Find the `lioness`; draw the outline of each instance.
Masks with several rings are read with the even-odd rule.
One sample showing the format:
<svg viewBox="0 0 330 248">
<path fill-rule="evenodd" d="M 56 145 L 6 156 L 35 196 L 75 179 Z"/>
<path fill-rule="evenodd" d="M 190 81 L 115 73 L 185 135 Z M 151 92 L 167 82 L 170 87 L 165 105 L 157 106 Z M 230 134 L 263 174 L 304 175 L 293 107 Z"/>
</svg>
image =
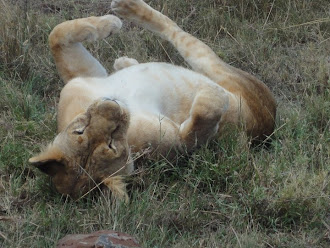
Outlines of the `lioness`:
<svg viewBox="0 0 330 248">
<path fill-rule="evenodd" d="M 152 8 L 141 0 L 113 0 L 111 6 L 113 11 L 122 18 L 129 20 L 151 31 L 170 42 L 190 65 L 193 70 L 165 63 L 146 63 L 140 64 L 134 59 L 122 57 L 114 62 L 115 73 L 109 76 L 105 69 L 83 46 L 81 42 L 102 39 L 120 30 L 122 23 L 118 17 L 111 15 L 78 19 L 64 22 L 55 27 L 49 37 L 49 43 L 59 74 L 66 84 L 61 93 L 58 108 L 58 134 L 50 145 L 42 152 L 28 161 L 44 172 L 51 176 L 56 189 L 61 193 L 75 198 L 87 192 L 97 185 L 103 184 L 109 187 L 115 197 L 127 198 L 125 186 L 121 176 L 130 174 L 133 170 L 131 154 L 147 148 L 153 151 L 152 156 L 167 156 L 170 151 L 190 150 L 221 134 L 226 124 L 244 124 L 247 134 L 254 138 L 262 139 L 273 133 L 276 110 L 276 104 L 273 96 L 267 86 L 253 76 L 225 63 L 204 43 L 182 30 L 170 19 Z"/>
</svg>

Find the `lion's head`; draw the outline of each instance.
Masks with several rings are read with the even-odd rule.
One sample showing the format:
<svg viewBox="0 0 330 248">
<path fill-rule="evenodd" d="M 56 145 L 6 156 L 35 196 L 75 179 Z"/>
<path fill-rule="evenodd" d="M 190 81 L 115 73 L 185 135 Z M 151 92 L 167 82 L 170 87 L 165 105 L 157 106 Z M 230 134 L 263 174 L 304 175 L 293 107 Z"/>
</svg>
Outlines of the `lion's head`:
<svg viewBox="0 0 330 248">
<path fill-rule="evenodd" d="M 36 166 L 43 172 L 51 176 L 56 189 L 61 193 L 76 198 L 85 193 L 106 179 L 109 185 L 115 186 L 107 179 L 114 177 L 131 173 L 133 169 L 133 164 L 130 158 L 130 152 L 127 141 L 127 131 L 129 123 L 129 111 L 124 107 L 119 105 L 118 102 L 108 99 L 104 99 L 93 102 L 85 113 L 79 115 L 68 125 L 66 129 L 59 133 L 51 144 L 42 152 L 37 156 L 30 158 L 29 162 Z"/>
</svg>

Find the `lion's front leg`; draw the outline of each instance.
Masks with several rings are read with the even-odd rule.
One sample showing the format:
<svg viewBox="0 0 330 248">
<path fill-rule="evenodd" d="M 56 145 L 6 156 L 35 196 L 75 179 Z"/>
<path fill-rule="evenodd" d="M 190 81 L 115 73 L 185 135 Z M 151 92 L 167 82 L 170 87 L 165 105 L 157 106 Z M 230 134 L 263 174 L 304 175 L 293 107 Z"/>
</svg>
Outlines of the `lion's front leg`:
<svg viewBox="0 0 330 248">
<path fill-rule="evenodd" d="M 70 80 L 76 77 L 106 77 L 107 73 L 105 69 L 83 46 L 81 42 L 87 41 L 89 42 L 108 37 L 112 33 L 116 32 L 121 28 L 122 24 L 118 17 L 110 15 L 99 17 L 91 17 L 72 20 L 61 23 L 55 27 L 49 36 L 49 43 L 59 74 L 66 84 Z"/>
</svg>

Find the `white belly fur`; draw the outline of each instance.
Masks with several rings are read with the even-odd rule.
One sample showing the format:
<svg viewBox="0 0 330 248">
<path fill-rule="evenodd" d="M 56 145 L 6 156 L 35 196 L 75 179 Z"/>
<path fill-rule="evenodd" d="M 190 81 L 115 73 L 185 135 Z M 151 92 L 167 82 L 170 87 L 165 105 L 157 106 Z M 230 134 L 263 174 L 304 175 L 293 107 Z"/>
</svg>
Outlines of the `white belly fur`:
<svg viewBox="0 0 330 248">
<path fill-rule="evenodd" d="M 72 87 L 77 87 L 84 88 L 88 93 L 91 100 L 96 100 L 100 98 L 105 97 L 121 101 L 125 104 L 133 115 L 145 112 L 157 116 L 171 116 L 172 120 L 179 123 L 189 116 L 189 112 L 185 111 L 185 116 L 180 115 L 182 108 L 187 109 L 188 106 L 182 106 L 181 99 L 186 99 L 185 104 L 191 105 L 196 94 L 200 88 L 211 87 L 222 88 L 208 78 L 200 74 L 184 68 L 164 63 L 146 63 L 132 66 L 121 70 L 113 74 L 106 78 L 76 78 L 72 80 L 63 88 L 62 95 Z"/>
</svg>

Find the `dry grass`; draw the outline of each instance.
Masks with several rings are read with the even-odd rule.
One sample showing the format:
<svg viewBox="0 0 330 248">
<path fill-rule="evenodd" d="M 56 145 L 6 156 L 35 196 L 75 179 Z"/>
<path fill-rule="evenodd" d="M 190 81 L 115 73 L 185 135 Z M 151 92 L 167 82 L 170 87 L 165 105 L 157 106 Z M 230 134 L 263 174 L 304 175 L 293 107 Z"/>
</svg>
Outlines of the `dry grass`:
<svg viewBox="0 0 330 248">
<path fill-rule="evenodd" d="M 131 200 L 129 205 L 112 203 L 107 196 L 91 196 L 76 202 L 62 197 L 55 192 L 47 178 L 27 163 L 28 158 L 39 150 L 40 143 L 45 143 L 54 137 L 56 128 L 56 103 L 62 85 L 57 74 L 47 46 L 47 38 L 50 31 L 56 24 L 66 19 L 109 13 L 109 1 L 65 0 L 9 1 L 0 0 L 0 223 L 0 247 L 53 247 L 58 239 L 69 233 L 83 233 L 101 229 L 113 229 L 129 233 L 137 237 L 143 247 L 328 247 L 330 243 L 330 188 L 329 184 L 330 168 L 330 91 L 329 87 L 330 65 L 330 4 L 325 1 L 289 0 L 266 1 L 262 0 L 215 0 L 195 1 L 187 0 L 151 1 L 152 5 L 177 21 L 183 28 L 206 42 L 228 63 L 255 74 L 267 84 L 275 94 L 279 104 L 276 130 L 270 147 L 249 147 L 244 136 L 234 130 L 221 140 L 212 143 L 188 157 L 180 158 L 173 164 L 164 161 L 141 163 L 135 175 L 128 179 Z M 149 33 L 129 23 L 125 23 L 124 32 L 107 40 L 88 45 L 89 49 L 111 70 L 114 59 L 123 55 L 137 58 L 141 61 L 165 61 L 185 65 L 180 56 L 170 45 Z"/>
</svg>

